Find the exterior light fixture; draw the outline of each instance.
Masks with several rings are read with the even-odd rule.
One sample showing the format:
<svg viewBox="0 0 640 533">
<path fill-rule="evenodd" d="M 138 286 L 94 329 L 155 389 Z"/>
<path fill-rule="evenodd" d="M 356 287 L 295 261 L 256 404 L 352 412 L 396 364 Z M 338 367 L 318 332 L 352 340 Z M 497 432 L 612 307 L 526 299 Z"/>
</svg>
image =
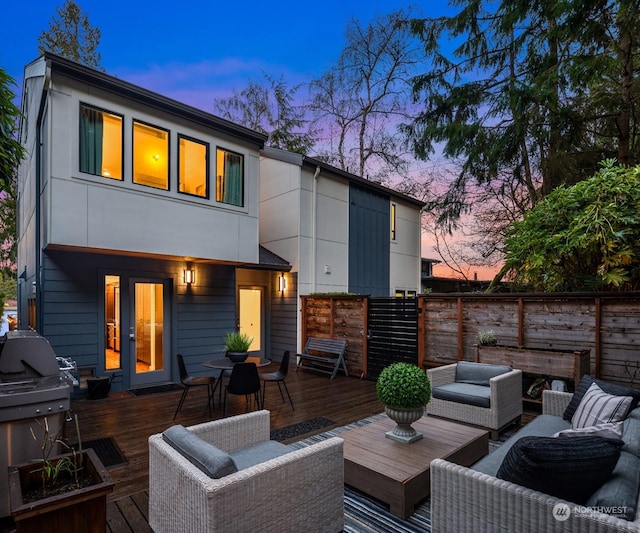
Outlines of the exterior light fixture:
<svg viewBox="0 0 640 533">
<path fill-rule="evenodd" d="M 183 272 L 183 276 L 184 282 L 188 285 L 195 284 L 196 274 L 194 269 L 185 269 Z"/>
<path fill-rule="evenodd" d="M 278 278 L 278 287 L 280 292 L 284 292 L 287 288 L 287 282 L 286 277 L 282 273 Z"/>
</svg>

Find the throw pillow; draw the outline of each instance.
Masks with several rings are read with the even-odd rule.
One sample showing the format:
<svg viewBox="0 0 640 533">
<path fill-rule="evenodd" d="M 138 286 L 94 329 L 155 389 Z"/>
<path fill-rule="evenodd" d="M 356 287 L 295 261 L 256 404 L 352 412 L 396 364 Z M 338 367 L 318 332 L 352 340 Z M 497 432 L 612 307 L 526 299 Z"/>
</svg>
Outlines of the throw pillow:
<svg viewBox="0 0 640 533">
<path fill-rule="evenodd" d="M 570 422 L 581 400 L 591 384 L 595 382 L 603 391 L 609 394 L 619 396 L 631 396 L 633 399 L 630 410 L 635 409 L 640 402 L 640 390 L 630 388 L 615 384 L 595 378 L 589 375 L 584 375 L 574 393 L 571 400 L 564 413 L 563 418 Z"/>
<path fill-rule="evenodd" d="M 573 429 L 582 428 L 604 423 L 621 421 L 626 417 L 633 399 L 629 396 L 616 396 L 605 393 L 596 383 L 592 383 L 579 404 L 572 418 L 571 423 Z"/>
<path fill-rule="evenodd" d="M 236 472 L 237 468 L 233 460 L 230 455 L 202 439 L 181 425 L 175 425 L 164 431 L 162 435 L 164 441 L 166 442 L 195 466 L 212 478 L 217 479 Z"/>
<path fill-rule="evenodd" d="M 624 421 L 620 421 L 618 422 L 610 422 L 582 428 L 568 429 L 560 431 L 552 435 L 552 437 L 558 437 L 562 438 L 569 437 L 575 437 L 589 435 L 615 439 L 622 439 Z"/>
<path fill-rule="evenodd" d="M 567 439 L 531 436 L 518 439 L 507 453 L 497 473 L 497 477 L 534 490 L 579 504 L 584 504 L 591 494 L 609 478 L 619 458 L 622 442 L 595 436 L 586 436 Z"/>
</svg>

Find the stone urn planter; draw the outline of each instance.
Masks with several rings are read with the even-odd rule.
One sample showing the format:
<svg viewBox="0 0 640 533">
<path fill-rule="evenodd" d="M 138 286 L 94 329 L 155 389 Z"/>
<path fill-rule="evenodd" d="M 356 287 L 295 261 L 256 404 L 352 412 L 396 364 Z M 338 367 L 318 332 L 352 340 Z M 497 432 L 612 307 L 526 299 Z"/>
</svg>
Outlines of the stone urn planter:
<svg viewBox="0 0 640 533">
<path fill-rule="evenodd" d="M 412 443 L 422 438 L 423 434 L 416 431 L 411 424 L 421 418 L 424 414 L 424 409 L 431 397 L 431 389 L 429 380 L 426 372 L 415 365 L 407 363 L 393 363 L 382 371 L 377 381 L 376 388 L 379 399 L 385 406 L 385 413 L 398 424 L 394 429 L 385 433 L 385 437 L 404 443 Z"/>
<path fill-rule="evenodd" d="M 9 467 L 9 485 L 11 512 L 18 533 L 30 532 L 39 533 L 52 532 L 79 533 L 90 532 L 97 533 L 106 531 L 106 499 L 108 494 L 113 491 L 114 482 L 92 448 L 73 454 L 68 453 L 54 457 L 47 461 L 49 467 L 55 469 L 60 461 L 73 461 L 77 465 L 79 476 L 87 476 L 87 482 L 79 488 L 71 487 L 62 491 L 56 489 L 55 483 L 69 481 L 66 471 L 56 475 L 61 479 L 51 484 L 45 493 L 33 501 L 25 501 L 25 497 L 33 491 L 40 492 L 43 486 L 42 463 L 31 462 Z"/>
</svg>

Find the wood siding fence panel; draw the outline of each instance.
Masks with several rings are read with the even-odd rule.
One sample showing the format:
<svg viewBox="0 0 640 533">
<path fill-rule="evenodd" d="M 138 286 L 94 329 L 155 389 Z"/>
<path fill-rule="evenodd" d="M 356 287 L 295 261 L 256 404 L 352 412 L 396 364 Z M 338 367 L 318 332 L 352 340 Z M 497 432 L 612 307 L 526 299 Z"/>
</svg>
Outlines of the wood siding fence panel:
<svg viewBox="0 0 640 533">
<path fill-rule="evenodd" d="M 344 357 L 350 375 L 360 377 L 366 370 L 366 363 L 363 355 L 366 351 L 366 341 L 364 337 L 366 314 L 367 298 L 363 296 L 335 295 L 302 295 L 301 299 L 303 321 L 302 326 L 302 346 L 304 346 L 308 337 L 319 337 L 347 341 L 347 349 Z"/>
<path fill-rule="evenodd" d="M 451 363 L 461 359 L 474 361 L 473 344 L 477 342 L 476 333 L 481 330 L 492 330 L 496 333 L 499 344 L 559 350 L 590 350 L 590 366 L 592 374 L 603 379 L 629 386 L 640 386 L 640 293 L 518 294 L 429 294 L 420 296 L 419 330 L 422 336 L 417 345 L 422 348 L 417 360 L 426 367 Z M 328 302 L 321 304 L 315 301 L 316 309 L 309 308 L 303 326 L 308 335 L 332 338 L 336 320 L 329 318 L 333 304 Z M 356 335 L 356 326 L 350 326 L 349 334 Z M 364 339 L 362 353 L 366 353 L 366 339 Z M 348 333 L 344 323 L 341 331 Z M 311 316 L 317 312 L 322 318 Z M 349 369 L 354 372 L 353 364 Z"/>
</svg>

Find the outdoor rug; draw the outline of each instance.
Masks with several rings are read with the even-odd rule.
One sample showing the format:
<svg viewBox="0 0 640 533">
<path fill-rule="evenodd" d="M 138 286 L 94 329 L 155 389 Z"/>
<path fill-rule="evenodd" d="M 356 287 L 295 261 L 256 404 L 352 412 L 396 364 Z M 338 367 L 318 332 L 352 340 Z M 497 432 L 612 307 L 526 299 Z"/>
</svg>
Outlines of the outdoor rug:
<svg viewBox="0 0 640 533">
<path fill-rule="evenodd" d="M 134 396 L 143 396 L 151 394 L 162 393 L 174 391 L 178 390 L 182 390 L 182 387 L 177 384 L 171 383 L 167 384 L 149 387 L 134 389 L 127 391 Z"/>
<path fill-rule="evenodd" d="M 102 463 L 107 468 L 127 464 L 127 461 L 112 436 L 107 438 L 101 438 L 84 442 L 82 443 L 83 449 L 93 448 L 94 451 Z"/>
<path fill-rule="evenodd" d="M 366 495 L 357 490 L 345 485 L 344 499 L 345 511 L 345 533 L 387 533 L 391 531 L 401 533 L 431 532 L 430 509 L 430 501 L 427 497 L 423 502 L 407 520 L 403 520 L 391 514 L 385 504 Z M 291 447 L 302 448 L 352 429 L 365 425 L 386 416 L 383 412 L 351 424 L 330 430 L 290 444 Z M 513 433 L 513 429 L 502 434 L 499 442 L 490 440 L 489 445 L 490 452 L 494 450 Z"/>
<path fill-rule="evenodd" d="M 323 417 L 319 417 L 298 423 L 275 430 L 270 432 L 270 440 L 282 441 L 320 429 L 328 426 L 335 425 L 335 422 Z"/>
</svg>

